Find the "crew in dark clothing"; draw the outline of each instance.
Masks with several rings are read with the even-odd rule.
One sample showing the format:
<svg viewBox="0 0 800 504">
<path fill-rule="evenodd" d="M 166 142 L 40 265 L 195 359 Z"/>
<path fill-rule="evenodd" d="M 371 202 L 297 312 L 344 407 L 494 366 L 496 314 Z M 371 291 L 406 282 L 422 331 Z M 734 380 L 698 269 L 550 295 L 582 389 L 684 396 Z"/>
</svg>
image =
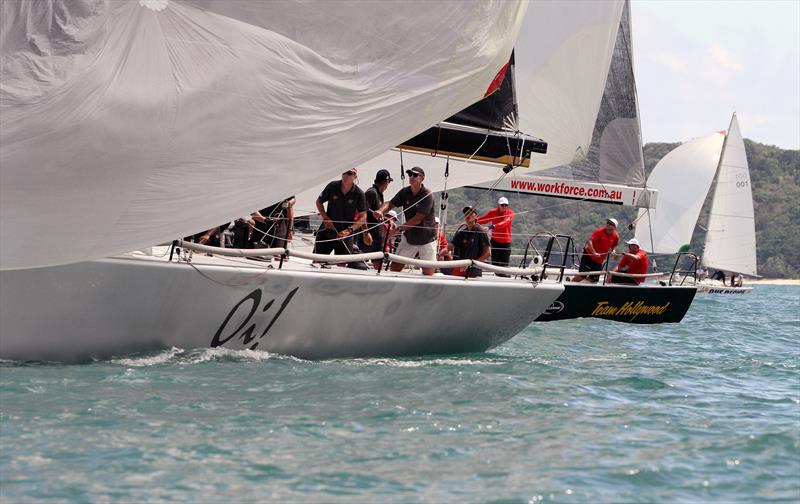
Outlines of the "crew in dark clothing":
<svg viewBox="0 0 800 504">
<path fill-rule="evenodd" d="M 466 207 L 462 209 L 465 217 L 465 226 L 459 229 L 453 237 L 450 243 L 454 260 L 469 259 L 484 261 L 491 256 L 491 250 L 489 237 L 486 229 L 477 222 L 478 213 L 473 207 Z M 471 278 L 483 276 L 481 270 L 477 268 L 459 268 L 451 268 L 447 274 L 459 276 L 464 276 Z"/>
<path fill-rule="evenodd" d="M 376 218 L 382 218 L 385 212 L 394 208 L 403 207 L 407 222 L 398 228 L 403 234 L 395 253 L 400 256 L 411 257 L 418 256 L 420 260 L 432 261 L 436 259 L 437 230 L 435 222 L 433 195 L 429 189 L 425 188 L 423 183 L 425 176 L 424 170 L 420 167 L 414 167 L 405 171 L 409 178 L 409 185 L 398 192 L 389 202 L 385 202 L 375 214 Z M 403 263 L 393 262 L 389 267 L 393 271 L 401 271 L 404 267 Z M 423 275 L 434 275 L 435 268 L 421 267 Z"/>
<path fill-rule="evenodd" d="M 221 242 L 224 230 L 228 228 L 228 224 L 223 224 L 225 225 L 216 226 L 194 236 L 194 241 L 199 244 L 217 247 L 224 246 Z"/>
<path fill-rule="evenodd" d="M 342 181 L 333 181 L 326 186 L 316 200 L 316 207 L 323 221 L 317 233 L 314 252 L 320 254 L 351 254 L 353 249 L 352 236 L 354 232 L 366 226 L 366 202 L 364 193 L 355 183 L 357 172 L 356 167 L 342 173 Z M 364 239 L 371 245 L 371 236 Z M 327 209 L 322 205 L 327 202 Z"/>
<path fill-rule="evenodd" d="M 252 248 L 286 248 L 287 244 L 291 242 L 293 233 L 294 211 L 295 197 L 292 196 L 288 198 L 263 209 L 252 215 L 255 221 L 255 228 L 251 236 Z"/>
<path fill-rule="evenodd" d="M 375 216 L 375 212 L 380 209 L 384 202 L 384 194 L 393 178 L 391 176 L 389 171 L 381 168 L 376 174 L 373 186 L 368 189 L 365 193 L 367 212 L 366 220 L 369 231 L 361 235 L 360 244 L 360 248 L 362 252 L 375 252 L 384 250 L 386 235 L 386 227 L 379 224 L 383 221 Z M 380 259 L 372 262 L 375 269 L 380 269 L 382 261 Z M 367 234 L 371 235 L 371 244 L 367 246 L 365 238 Z"/>
</svg>

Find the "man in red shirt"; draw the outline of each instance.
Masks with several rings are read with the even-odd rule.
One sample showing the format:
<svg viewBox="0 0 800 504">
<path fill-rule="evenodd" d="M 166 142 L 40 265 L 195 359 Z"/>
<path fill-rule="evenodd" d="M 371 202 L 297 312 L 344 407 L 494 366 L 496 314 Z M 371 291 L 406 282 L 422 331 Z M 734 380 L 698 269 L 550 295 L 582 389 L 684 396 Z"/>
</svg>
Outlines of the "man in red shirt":
<svg viewBox="0 0 800 504">
<path fill-rule="evenodd" d="M 628 248 L 628 252 L 620 254 L 615 254 L 615 256 L 624 256 L 614 271 L 632 274 L 646 274 L 648 270 L 649 260 L 648 256 L 645 250 L 641 248 L 637 239 L 634 238 L 627 241 Z M 643 277 L 624 277 L 612 275 L 611 280 L 612 283 L 630 284 L 637 285 L 646 279 Z"/>
<path fill-rule="evenodd" d="M 488 228 L 492 231 L 490 244 L 491 248 L 491 264 L 499 266 L 508 266 L 510 260 L 512 237 L 511 231 L 514 218 L 514 212 L 509 207 L 509 200 L 505 197 L 498 198 L 498 206 L 478 218 L 478 223 L 483 224 L 488 224 Z M 508 275 L 497 274 L 500 276 L 506 276 Z"/>
<path fill-rule="evenodd" d="M 579 272 L 597 271 L 601 271 L 606 260 L 609 254 L 619 242 L 619 236 L 616 230 L 618 222 L 615 218 L 608 218 L 605 227 L 597 228 L 591 235 L 584 248 L 579 267 Z M 572 278 L 572 282 L 579 282 L 587 278 L 592 282 L 596 283 L 599 277 L 597 275 L 587 276 L 577 275 Z"/>
</svg>

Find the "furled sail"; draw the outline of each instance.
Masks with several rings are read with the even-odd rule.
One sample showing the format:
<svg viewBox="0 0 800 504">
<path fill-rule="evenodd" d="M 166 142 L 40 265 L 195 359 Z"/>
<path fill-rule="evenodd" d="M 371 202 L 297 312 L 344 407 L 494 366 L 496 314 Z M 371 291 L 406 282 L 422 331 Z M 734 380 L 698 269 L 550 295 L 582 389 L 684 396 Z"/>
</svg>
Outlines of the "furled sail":
<svg viewBox="0 0 800 504">
<path fill-rule="evenodd" d="M 700 212 L 714 178 L 720 158 L 723 142 L 725 137 L 724 132 L 717 132 L 684 143 L 671 151 L 659 161 L 648 178 L 647 186 L 658 190 L 658 201 L 656 208 L 640 209 L 636 225 L 635 236 L 646 250 L 650 252 L 669 254 L 678 252 L 681 248 L 689 244 Z"/>
<path fill-rule="evenodd" d="M 520 131 L 543 139 L 547 144 L 547 155 L 533 154 L 531 160 L 537 169 L 568 163 L 585 156 L 591 141 L 625 2 L 621 0 L 610 1 L 579 0 L 568 2 L 539 2 L 526 13 L 514 51 L 514 56 L 497 91 L 474 105 L 448 119 L 449 123 L 477 130 L 475 140 L 459 153 L 437 146 L 438 132 L 436 126 L 428 131 L 434 139 L 425 147 L 413 147 L 422 153 L 393 149 L 359 165 L 359 175 L 362 186 L 369 186 L 376 171 L 382 168 L 390 170 L 398 182 L 402 157 L 404 167 L 422 166 L 426 173 L 425 185 L 433 191 L 441 191 L 445 186 L 445 166 L 451 153 L 450 164 L 448 187 L 459 187 L 501 177 L 503 165 L 488 161 L 491 156 L 482 156 L 477 150 L 484 140 L 490 143 L 492 134 L 499 132 L 506 135 L 497 137 L 504 151 L 515 153 L 515 149 L 506 146 L 506 138 L 520 138 Z M 297 208 L 313 211 L 313 202 L 321 189 L 316 187 L 298 195 Z M 523 147 L 530 148 L 530 137 L 526 137 Z"/>
<path fill-rule="evenodd" d="M 748 164 L 743 140 L 737 118 L 735 113 L 731 121 L 722 151 L 710 213 L 702 262 L 705 267 L 756 276 L 756 247 L 753 203 Z"/>
<path fill-rule="evenodd" d="M 478 187 L 492 186 L 500 190 L 538 194 L 555 197 L 648 207 L 655 203 L 653 192 L 645 190 L 644 162 L 637 95 L 633 65 L 630 13 L 630 4 L 626 1 L 621 15 L 602 97 L 587 151 L 576 151 L 574 157 L 557 166 L 549 164 L 547 155 L 542 163 L 536 157 L 532 169 L 523 170 L 508 177 L 499 184 L 489 181 L 474 185 Z M 552 140 L 545 133 L 544 137 L 552 147 Z M 520 109 L 520 118 L 525 117 Z"/>
<path fill-rule="evenodd" d="M 19 0 L 0 4 L 0 118 L 0 268 L 6 270 L 61 264 L 115 254 L 202 230 L 319 183 L 380 153 L 481 98 L 511 54 L 527 5 L 521 2 L 452 0 L 428 3 L 424 9 L 405 1 L 367 2 L 329 0 L 256 2 L 156 0 L 56 0 L 41 2 Z"/>
</svg>

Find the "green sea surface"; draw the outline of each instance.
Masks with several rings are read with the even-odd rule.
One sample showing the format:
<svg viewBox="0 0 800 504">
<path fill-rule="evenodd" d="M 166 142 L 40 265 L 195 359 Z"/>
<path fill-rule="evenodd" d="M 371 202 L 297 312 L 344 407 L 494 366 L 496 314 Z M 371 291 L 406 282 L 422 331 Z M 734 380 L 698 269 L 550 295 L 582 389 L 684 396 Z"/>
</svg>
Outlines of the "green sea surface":
<svg viewBox="0 0 800 504">
<path fill-rule="evenodd" d="M 174 349 L 77 365 L 0 361 L 0 501 L 8 502 L 584 502 L 800 502 L 800 286 L 759 286 L 747 296 L 697 296 L 683 323 L 641 326 L 591 319 L 533 324 L 506 344 L 487 353 L 395 359 L 361 359 L 314 362 L 253 351 Z"/>
</svg>

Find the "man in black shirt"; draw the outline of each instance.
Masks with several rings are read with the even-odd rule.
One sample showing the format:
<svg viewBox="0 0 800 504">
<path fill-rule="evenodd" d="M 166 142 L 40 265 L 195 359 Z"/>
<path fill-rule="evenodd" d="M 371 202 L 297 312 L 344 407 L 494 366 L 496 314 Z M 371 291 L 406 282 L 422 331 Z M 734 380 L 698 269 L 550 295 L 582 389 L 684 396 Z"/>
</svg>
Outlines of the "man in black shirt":
<svg viewBox="0 0 800 504">
<path fill-rule="evenodd" d="M 367 209 L 367 215 L 366 220 L 369 231 L 361 235 L 360 247 L 362 252 L 369 252 L 384 251 L 385 232 L 387 227 L 380 225 L 382 221 L 375 217 L 375 213 L 384 204 L 384 194 L 393 178 L 391 176 L 389 171 L 382 169 L 377 172 L 374 183 L 365 193 Z M 375 269 L 380 269 L 382 261 L 378 260 L 372 262 Z M 371 244 L 367 246 L 367 235 L 371 235 Z"/>
<path fill-rule="evenodd" d="M 293 196 L 288 198 L 263 209 L 251 215 L 255 221 L 255 227 L 251 238 L 252 244 L 251 248 L 286 248 L 287 244 L 292 241 L 295 197 Z"/>
<path fill-rule="evenodd" d="M 317 233 L 314 252 L 327 255 L 333 252 L 338 255 L 343 254 L 352 254 L 352 234 L 366 225 L 366 202 L 364 193 L 355 183 L 357 171 L 355 167 L 342 174 L 341 181 L 333 181 L 326 186 L 316 200 L 316 206 L 323 222 Z M 327 209 L 322 206 L 327 202 Z"/>
<path fill-rule="evenodd" d="M 478 213 L 473 207 L 466 207 L 461 210 L 465 217 L 465 226 L 459 229 L 453 237 L 450 244 L 452 248 L 454 260 L 467 259 L 472 259 L 480 261 L 484 261 L 491 255 L 490 241 L 486 229 L 477 222 Z M 465 276 L 470 278 L 482 276 L 481 270 L 477 268 L 453 268 L 449 274 L 460 276 Z"/>
<path fill-rule="evenodd" d="M 406 218 L 406 223 L 398 228 L 403 234 L 395 254 L 412 258 L 418 255 L 421 260 L 436 261 L 436 249 L 437 229 L 434 219 L 434 202 L 432 192 L 423 186 L 425 175 L 424 170 L 418 166 L 405 171 L 409 177 L 409 186 L 402 189 L 388 202 L 384 203 L 374 215 L 378 218 L 382 218 L 384 212 L 396 207 L 403 207 Z M 392 271 L 401 271 L 405 265 L 393 262 L 390 267 Z M 436 268 L 422 268 L 423 274 L 428 275 L 433 275 Z"/>
</svg>

